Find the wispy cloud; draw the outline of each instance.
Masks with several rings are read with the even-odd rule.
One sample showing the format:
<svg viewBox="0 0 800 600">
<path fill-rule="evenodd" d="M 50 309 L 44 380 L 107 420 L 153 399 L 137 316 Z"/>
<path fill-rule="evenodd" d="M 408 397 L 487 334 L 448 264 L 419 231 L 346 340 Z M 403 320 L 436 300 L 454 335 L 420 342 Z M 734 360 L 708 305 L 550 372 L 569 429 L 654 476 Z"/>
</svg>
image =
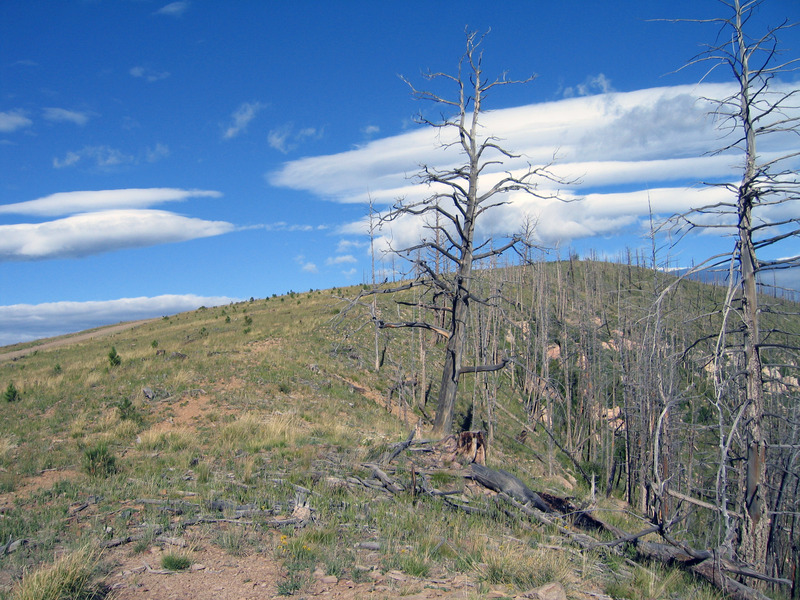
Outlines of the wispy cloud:
<svg viewBox="0 0 800 600">
<path fill-rule="evenodd" d="M 191 198 L 218 198 L 222 196 L 221 192 L 210 190 L 187 190 L 175 188 L 133 188 L 127 189 L 62 192 L 53 194 L 33 200 L 10 204 L 0 205 L 0 214 L 21 214 L 35 216 L 58 216 L 70 214 L 117 209 L 130 209 L 151 207 L 166 202 L 182 201 Z"/>
<path fill-rule="evenodd" d="M 152 147 L 148 147 L 145 155 L 147 162 L 152 163 L 156 162 L 170 155 L 170 150 L 168 146 L 162 143 L 158 143 Z"/>
<path fill-rule="evenodd" d="M 46 120 L 53 122 L 70 122 L 82 126 L 86 124 L 89 119 L 89 115 L 86 113 L 53 107 L 43 108 L 43 115 Z"/>
<path fill-rule="evenodd" d="M 154 297 L 143 297 L 81 302 L 71 302 L 67 301 L 38 304 L 19 304 L 0 307 L 0 346 L 34 340 L 126 321 L 130 321 L 171 315 L 205 306 L 209 307 L 223 305 L 238 301 L 238 299 L 221 296 L 173 295 L 162 295 Z"/>
<path fill-rule="evenodd" d="M 316 226 L 308 224 L 290 224 L 284 221 L 280 221 L 272 223 L 257 226 L 268 231 L 304 232 L 323 230 L 328 227 L 324 225 L 318 225 Z"/>
<path fill-rule="evenodd" d="M 338 242 L 336 250 L 337 254 L 341 254 L 348 253 L 352 249 L 356 249 L 365 247 L 368 243 L 360 241 L 346 239 L 342 239 Z"/>
<path fill-rule="evenodd" d="M 284 154 L 294 150 L 307 141 L 321 138 L 323 134 L 322 130 L 311 127 L 296 129 L 293 124 L 289 123 L 270 131 L 268 135 L 268 144 L 273 148 Z"/>
<path fill-rule="evenodd" d="M 330 257 L 326 260 L 326 265 L 332 266 L 333 265 L 350 264 L 359 262 L 354 256 L 350 255 L 340 255 L 336 256 Z"/>
<path fill-rule="evenodd" d="M 150 83 L 162 80 L 167 78 L 171 75 L 170 72 L 164 71 L 157 71 L 145 66 L 134 66 L 129 71 L 130 75 L 136 78 L 144 79 Z"/>
<path fill-rule="evenodd" d="M 60 169 L 74 166 L 81 162 L 87 160 L 91 161 L 93 166 L 99 169 L 105 170 L 136 162 L 133 156 L 124 153 L 118 149 L 103 145 L 104 146 L 87 146 L 77 151 L 70 151 L 62 158 L 55 157 L 52 164 L 54 168 Z"/>
<path fill-rule="evenodd" d="M 158 10 L 153 14 L 170 16 L 175 17 L 179 17 L 183 16 L 190 6 L 190 2 L 187 0 L 182 0 L 169 3 Z"/>
<path fill-rule="evenodd" d="M 232 224 L 222 221 L 212 221 L 185 217 L 164 211 L 150 210 L 110 210 L 76 215 L 42 223 L 26 223 L 0 226 L 0 262 L 42 260 L 58 258 L 77 258 L 129 248 L 136 248 L 185 241 L 229 233 L 235 229 Z"/>
<path fill-rule="evenodd" d="M 295 256 L 295 261 L 300 267 L 302 271 L 310 273 L 318 273 L 318 269 L 315 263 L 306 260 L 305 255 L 301 254 Z"/>
<path fill-rule="evenodd" d="M 223 136 L 224 139 L 231 139 L 238 136 L 240 133 L 244 132 L 249 124 L 256 116 L 259 111 L 267 106 L 259 102 L 245 102 L 240 105 L 233 113 L 231 117 L 231 124 L 226 127 Z"/>
<path fill-rule="evenodd" d="M 11 133 L 17 130 L 31 126 L 33 124 L 32 120 L 27 117 L 24 111 L 19 110 L 0 112 L 0 132 L 5 133 Z"/>
<path fill-rule="evenodd" d="M 566 98 L 577 96 L 586 96 L 596 94 L 604 94 L 614 91 L 611 81 L 602 73 L 595 76 L 589 76 L 581 83 L 574 86 L 566 87 L 563 91 L 563 96 Z"/>
</svg>

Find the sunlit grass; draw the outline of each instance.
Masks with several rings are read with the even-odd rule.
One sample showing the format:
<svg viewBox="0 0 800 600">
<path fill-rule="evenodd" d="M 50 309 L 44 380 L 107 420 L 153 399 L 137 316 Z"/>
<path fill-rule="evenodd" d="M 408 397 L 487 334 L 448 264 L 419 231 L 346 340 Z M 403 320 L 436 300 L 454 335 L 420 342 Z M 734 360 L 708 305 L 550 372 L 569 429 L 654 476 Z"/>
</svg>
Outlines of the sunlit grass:
<svg viewBox="0 0 800 600">
<path fill-rule="evenodd" d="M 92 580 L 98 563 L 98 554 L 89 548 L 85 547 L 66 554 L 59 558 L 53 563 L 37 569 L 25 575 L 20 583 L 12 594 L 12 600 L 91 600 L 97 597 L 99 590 Z"/>
</svg>

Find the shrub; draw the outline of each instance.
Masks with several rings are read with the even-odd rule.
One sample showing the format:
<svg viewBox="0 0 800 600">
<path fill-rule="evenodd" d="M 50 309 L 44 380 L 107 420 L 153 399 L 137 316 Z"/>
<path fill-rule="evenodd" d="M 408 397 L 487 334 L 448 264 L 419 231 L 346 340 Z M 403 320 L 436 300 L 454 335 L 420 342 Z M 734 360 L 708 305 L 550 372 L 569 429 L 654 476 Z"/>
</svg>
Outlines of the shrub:
<svg viewBox="0 0 800 600">
<path fill-rule="evenodd" d="M 137 411 L 135 406 L 129 398 L 125 397 L 120 400 L 116 405 L 119 414 L 120 420 L 129 420 L 137 423 L 141 423 L 142 417 Z"/>
<path fill-rule="evenodd" d="M 191 565 L 192 562 L 190 557 L 182 553 L 168 553 L 161 556 L 161 564 L 162 568 L 172 571 L 179 571 L 188 569 Z"/>
<path fill-rule="evenodd" d="M 121 358 L 113 345 L 108 355 L 109 363 L 111 367 L 118 367 L 121 363 Z"/>
<path fill-rule="evenodd" d="M 97 477 L 106 477 L 117 472 L 116 459 L 106 443 L 102 442 L 94 446 L 85 449 L 83 459 L 84 469 L 90 476 Z"/>
<path fill-rule="evenodd" d="M 9 383 L 3 395 L 3 399 L 7 402 L 15 402 L 21 399 L 20 395 L 17 389 L 13 383 Z"/>
</svg>

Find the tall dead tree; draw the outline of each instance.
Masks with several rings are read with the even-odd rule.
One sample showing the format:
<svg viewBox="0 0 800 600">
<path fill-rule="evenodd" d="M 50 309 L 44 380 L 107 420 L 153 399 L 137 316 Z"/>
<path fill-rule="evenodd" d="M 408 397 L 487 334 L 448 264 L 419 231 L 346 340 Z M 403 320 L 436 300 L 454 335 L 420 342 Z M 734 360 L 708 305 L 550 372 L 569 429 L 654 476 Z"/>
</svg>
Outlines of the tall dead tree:
<svg viewBox="0 0 800 600">
<path fill-rule="evenodd" d="M 766 562 L 770 524 L 767 478 L 768 430 L 766 419 L 763 354 L 771 345 L 777 330 L 761 330 L 762 315 L 769 310 L 759 292 L 767 273 L 800 266 L 796 243 L 800 232 L 800 178 L 798 172 L 797 136 L 800 132 L 800 90 L 780 80 L 781 75 L 797 69 L 800 59 L 782 60 L 778 35 L 792 25 L 785 21 L 752 38 L 748 30 L 761 1 L 719 0 L 729 11 L 728 16 L 694 22 L 719 24 L 718 40 L 688 64 L 711 63 L 711 69 L 721 66 L 729 69 L 736 87 L 728 97 L 710 99 L 717 107 L 714 114 L 726 141 L 715 153 L 741 156 L 740 181 L 709 184 L 727 189 L 729 199 L 689 211 L 677 219 L 686 229 L 714 227 L 733 235 L 734 246 L 730 253 L 708 259 L 705 268 L 719 268 L 727 264 L 730 285 L 723 311 L 723 322 L 715 352 L 716 405 L 720 422 L 720 471 L 717 500 L 727 533 L 724 545 L 731 551 L 735 542 L 737 553 L 742 560 L 763 569 Z M 744 466 L 738 497 L 729 497 L 732 484 L 727 472 L 734 456 L 741 457 Z M 742 517 L 736 543 L 728 503 L 740 504 Z M 786 145 L 786 137 L 795 141 Z M 775 151 L 781 147 L 795 149 Z M 785 251 L 776 247 L 783 243 Z"/>
<path fill-rule="evenodd" d="M 500 370 L 505 364 L 467 366 L 463 364 L 471 302 L 490 302 L 473 294 L 474 268 L 479 262 L 519 247 L 525 242 L 520 235 L 512 235 L 504 244 L 493 244 L 491 238 L 477 239 L 476 229 L 485 214 L 507 203 L 510 191 L 550 198 L 537 191 L 537 180 L 544 178 L 556 180 L 546 165 L 535 166 L 528 163 L 515 171 L 501 169 L 510 162 L 521 163 L 521 157 L 502 147 L 499 139 L 484 131 L 481 122 L 486 96 L 493 88 L 532 81 L 534 77 L 523 80 L 509 80 L 504 75 L 494 79 L 485 77 L 482 66 L 481 35 L 468 32 L 465 52 L 461 57 L 456 75 L 430 71 L 425 75 L 426 81 L 451 85 L 454 93 L 451 98 L 433 91 L 420 90 L 405 78 L 416 98 L 432 102 L 450 114 L 435 121 L 420 115 L 418 123 L 437 129 L 443 151 L 457 149 L 462 160 L 457 165 L 441 168 L 431 165 L 422 165 L 418 176 L 421 184 L 428 186 L 430 194 L 422 200 L 400 200 L 381 218 L 384 225 L 406 218 L 424 219 L 426 234 L 419 242 L 394 251 L 414 263 L 414 273 L 420 273 L 412 283 L 395 287 L 392 291 L 422 285 L 433 290 L 435 296 L 444 298 L 445 326 L 417 321 L 381 323 L 382 327 L 417 327 L 435 331 L 447 340 L 433 432 L 442 436 L 450 433 L 461 374 Z M 435 257 L 433 266 L 425 258 L 431 254 Z"/>
</svg>

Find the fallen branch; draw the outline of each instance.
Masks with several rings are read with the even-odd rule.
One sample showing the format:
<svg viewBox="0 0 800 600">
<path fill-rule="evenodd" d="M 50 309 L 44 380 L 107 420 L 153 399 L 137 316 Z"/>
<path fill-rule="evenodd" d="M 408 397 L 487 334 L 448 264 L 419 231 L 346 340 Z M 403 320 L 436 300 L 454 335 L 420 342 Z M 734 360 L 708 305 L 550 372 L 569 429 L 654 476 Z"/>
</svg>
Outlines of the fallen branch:
<svg viewBox="0 0 800 600">
<path fill-rule="evenodd" d="M 387 452 L 379 459 L 378 464 L 383 465 L 389 464 L 395 458 L 403 451 L 410 446 L 416 433 L 416 428 L 411 430 L 411 431 L 407 439 L 396 447 L 391 453 Z"/>
<path fill-rule="evenodd" d="M 404 488 L 396 483 L 379 467 L 375 464 L 371 463 L 364 463 L 363 466 L 372 470 L 372 476 L 381 481 L 385 488 L 393 494 L 397 494 L 403 492 Z"/>
</svg>

